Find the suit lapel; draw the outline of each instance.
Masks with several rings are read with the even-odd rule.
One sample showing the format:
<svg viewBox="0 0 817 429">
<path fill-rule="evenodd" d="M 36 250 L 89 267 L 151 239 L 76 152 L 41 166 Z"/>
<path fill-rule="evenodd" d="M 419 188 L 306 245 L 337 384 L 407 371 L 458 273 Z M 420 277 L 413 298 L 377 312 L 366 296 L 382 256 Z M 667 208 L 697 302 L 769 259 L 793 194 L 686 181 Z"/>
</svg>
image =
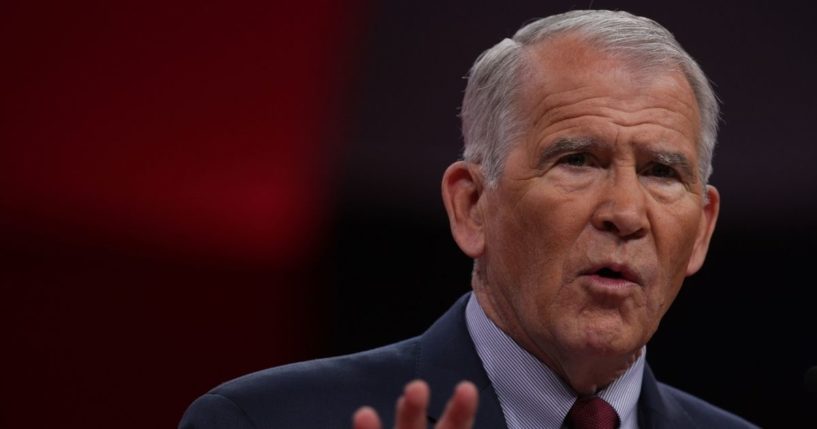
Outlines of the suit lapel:
<svg viewBox="0 0 817 429">
<path fill-rule="evenodd" d="M 432 424 L 440 418 L 455 387 L 460 381 L 468 380 L 474 383 L 480 393 L 475 429 L 487 429 L 506 428 L 503 414 L 496 395 L 484 369 L 470 337 L 465 320 L 465 307 L 470 293 L 462 297 L 422 335 L 420 342 L 420 349 L 417 360 L 417 377 L 428 381 L 432 392 L 428 413 L 429 420 Z"/>
<path fill-rule="evenodd" d="M 645 367 L 641 393 L 638 406 L 638 420 L 640 429 L 680 429 L 697 428 L 697 425 L 672 396 L 668 395 L 662 388 L 657 381 L 648 364 Z"/>
<path fill-rule="evenodd" d="M 484 369 L 468 332 L 465 320 L 465 307 L 470 293 L 462 297 L 422 335 L 416 365 L 417 378 L 425 380 L 429 383 L 432 393 L 428 414 L 430 428 L 440 418 L 455 386 L 462 380 L 473 381 L 480 393 L 475 429 L 503 429 L 507 428 L 497 396 Z M 698 427 L 677 401 L 661 387 L 648 365 L 646 364 L 638 407 L 638 420 L 640 429 L 688 429 Z"/>
</svg>

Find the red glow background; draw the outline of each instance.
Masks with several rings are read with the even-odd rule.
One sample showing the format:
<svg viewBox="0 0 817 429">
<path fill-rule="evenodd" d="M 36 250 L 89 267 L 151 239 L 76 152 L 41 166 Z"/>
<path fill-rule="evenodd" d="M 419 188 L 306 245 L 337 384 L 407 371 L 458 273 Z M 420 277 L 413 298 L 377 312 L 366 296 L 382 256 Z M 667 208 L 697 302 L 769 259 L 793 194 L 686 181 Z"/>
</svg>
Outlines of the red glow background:
<svg viewBox="0 0 817 429">
<path fill-rule="evenodd" d="M 113 426 L 125 428 L 172 427 L 191 400 L 216 384 L 247 371 L 308 356 L 325 304 L 306 293 L 321 275 L 306 265 L 319 246 L 332 193 L 333 164 L 328 163 L 340 144 L 339 102 L 351 73 L 359 17 L 356 2 L 317 1 L 286 3 L 253 1 L 238 5 L 210 1 L 5 3 L 0 8 L 3 61 L 0 145 L 3 272 L 3 379 L 0 394 L 0 428 Z"/>
<path fill-rule="evenodd" d="M 439 177 L 461 149 L 457 113 L 468 69 L 478 54 L 531 19 L 586 5 L 570 0 L 501 2 L 472 0 L 245 2 L 204 1 L 28 2 L 0 1 L 0 428 L 175 427 L 188 403 L 217 384 L 249 372 L 289 362 L 362 350 L 419 334 L 468 288 L 472 264 L 453 243 L 439 195 Z M 817 362 L 810 266 L 817 237 L 817 126 L 817 57 L 810 5 L 802 2 L 711 2 L 704 13 L 686 1 L 594 0 L 592 7 L 628 10 L 657 20 L 670 29 L 707 72 L 724 104 L 713 179 L 723 198 L 717 230 L 703 270 L 689 279 L 649 345 L 648 359 L 658 378 L 766 427 L 800 427 L 817 419 L 817 396 L 803 390 L 803 373 Z"/>
</svg>

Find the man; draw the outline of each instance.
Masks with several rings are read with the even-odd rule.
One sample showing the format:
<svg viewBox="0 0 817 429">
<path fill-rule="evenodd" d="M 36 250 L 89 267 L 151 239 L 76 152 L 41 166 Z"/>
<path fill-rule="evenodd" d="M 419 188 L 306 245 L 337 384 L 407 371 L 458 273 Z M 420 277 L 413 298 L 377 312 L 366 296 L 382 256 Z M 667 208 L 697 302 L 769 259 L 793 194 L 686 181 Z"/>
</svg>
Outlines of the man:
<svg viewBox="0 0 817 429">
<path fill-rule="evenodd" d="M 655 22 L 623 12 L 575 11 L 535 21 L 481 55 L 471 70 L 462 109 L 465 158 L 451 165 L 443 176 L 442 193 L 455 242 L 474 262 L 472 293 L 464 297 L 422 336 L 383 348 L 354 355 L 273 368 L 226 383 L 198 399 L 184 415 L 180 428 L 348 428 L 352 414 L 355 429 L 438 427 L 442 428 L 738 428 L 754 426 L 697 398 L 657 382 L 645 361 L 645 347 L 685 280 L 702 266 L 718 214 L 720 196 L 708 182 L 717 129 L 718 104 L 704 74 L 668 31 Z"/>
</svg>

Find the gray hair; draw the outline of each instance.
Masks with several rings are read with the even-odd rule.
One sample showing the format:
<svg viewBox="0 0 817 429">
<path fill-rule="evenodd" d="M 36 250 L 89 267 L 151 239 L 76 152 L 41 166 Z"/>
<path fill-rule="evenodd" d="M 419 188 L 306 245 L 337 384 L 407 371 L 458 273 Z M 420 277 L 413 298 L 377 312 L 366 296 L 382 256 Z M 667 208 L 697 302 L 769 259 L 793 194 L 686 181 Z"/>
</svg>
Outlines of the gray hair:
<svg viewBox="0 0 817 429">
<path fill-rule="evenodd" d="M 603 52 L 619 56 L 642 69 L 680 70 L 685 76 L 695 96 L 701 116 L 701 127 L 698 144 L 699 160 L 699 177 L 705 186 L 712 172 L 712 156 L 717 137 L 719 114 L 719 104 L 709 81 L 697 63 L 680 45 L 669 31 L 653 20 L 621 11 L 593 10 L 577 10 L 536 20 L 518 30 L 512 39 L 505 39 L 481 54 L 470 70 L 461 112 L 465 160 L 481 164 L 488 183 L 494 185 L 502 172 L 505 159 L 512 145 L 525 131 L 516 109 L 525 65 L 524 49 L 539 42 L 567 33 L 575 34 Z"/>
</svg>

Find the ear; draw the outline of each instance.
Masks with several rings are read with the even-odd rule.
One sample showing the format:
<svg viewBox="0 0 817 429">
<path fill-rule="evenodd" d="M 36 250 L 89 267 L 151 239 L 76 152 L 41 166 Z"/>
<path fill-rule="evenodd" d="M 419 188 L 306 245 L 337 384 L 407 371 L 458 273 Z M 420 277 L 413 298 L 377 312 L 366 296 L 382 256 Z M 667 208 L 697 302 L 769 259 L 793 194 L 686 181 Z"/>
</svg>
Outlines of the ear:
<svg viewBox="0 0 817 429">
<path fill-rule="evenodd" d="M 462 251 L 470 257 L 475 259 L 481 256 L 484 250 L 484 243 L 483 218 L 480 202 L 484 189 L 482 176 L 477 166 L 463 161 L 457 161 L 449 166 L 444 174 L 442 182 L 442 197 L 449 218 L 450 226 L 454 239 Z"/>
<path fill-rule="evenodd" d="M 720 201 L 719 191 L 713 186 L 707 184 L 706 191 L 707 199 L 703 208 L 703 215 L 700 220 L 697 235 L 692 254 L 687 266 L 686 275 L 688 276 L 692 275 L 700 269 L 704 262 L 719 213 Z"/>
</svg>

